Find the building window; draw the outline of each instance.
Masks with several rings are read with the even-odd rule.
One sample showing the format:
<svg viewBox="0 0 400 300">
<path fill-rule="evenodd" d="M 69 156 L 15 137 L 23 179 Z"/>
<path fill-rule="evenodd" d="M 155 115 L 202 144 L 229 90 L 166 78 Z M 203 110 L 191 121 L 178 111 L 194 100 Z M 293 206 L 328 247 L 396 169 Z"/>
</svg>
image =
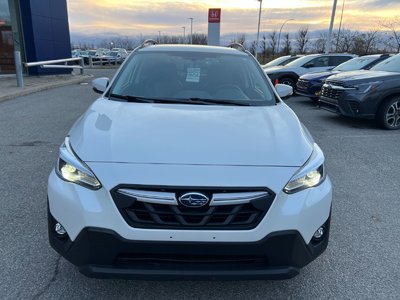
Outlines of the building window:
<svg viewBox="0 0 400 300">
<path fill-rule="evenodd" d="M 13 73 L 15 72 L 14 57 L 14 50 L 13 33 L 11 23 L 11 18 L 8 0 L 0 0 L 0 74 Z"/>
</svg>

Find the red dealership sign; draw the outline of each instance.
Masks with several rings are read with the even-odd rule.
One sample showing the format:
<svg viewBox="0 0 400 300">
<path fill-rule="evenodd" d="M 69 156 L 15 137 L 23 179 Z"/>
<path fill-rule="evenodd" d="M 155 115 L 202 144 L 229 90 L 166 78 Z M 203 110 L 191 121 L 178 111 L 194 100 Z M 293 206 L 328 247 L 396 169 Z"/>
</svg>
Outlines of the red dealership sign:
<svg viewBox="0 0 400 300">
<path fill-rule="evenodd" d="M 211 8 L 210 10 L 209 8 L 208 21 L 210 23 L 220 23 L 221 17 L 221 9 L 219 8 Z"/>
</svg>

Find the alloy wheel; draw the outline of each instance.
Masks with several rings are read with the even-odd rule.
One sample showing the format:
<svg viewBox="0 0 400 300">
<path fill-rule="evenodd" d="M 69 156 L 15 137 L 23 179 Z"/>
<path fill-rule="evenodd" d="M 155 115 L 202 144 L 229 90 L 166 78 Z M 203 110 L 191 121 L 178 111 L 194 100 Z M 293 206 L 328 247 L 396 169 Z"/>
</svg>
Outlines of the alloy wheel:
<svg viewBox="0 0 400 300">
<path fill-rule="evenodd" d="M 394 102 L 388 107 L 386 114 L 386 121 L 389 126 L 393 128 L 399 127 L 400 125 L 400 100 L 398 100 Z"/>
</svg>

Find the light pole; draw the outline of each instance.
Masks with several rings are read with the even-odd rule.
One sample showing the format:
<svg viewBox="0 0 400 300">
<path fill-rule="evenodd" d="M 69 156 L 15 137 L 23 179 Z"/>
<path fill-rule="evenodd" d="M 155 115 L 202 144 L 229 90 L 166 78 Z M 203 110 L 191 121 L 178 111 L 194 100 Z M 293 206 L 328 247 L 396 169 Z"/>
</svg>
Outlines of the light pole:
<svg viewBox="0 0 400 300">
<path fill-rule="evenodd" d="M 339 27 L 338 32 L 336 46 L 336 52 L 338 51 L 338 47 L 340 38 L 342 23 L 344 10 L 345 4 L 345 0 L 343 0 L 341 15 Z"/>
<path fill-rule="evenodd" d="M 262 0 L 257 0 L 260 2 L 259 13 L 258 23 L 257 36 L 256 44 L 255 55 L 256 60 L 257 58 L 258 49 L 259 43 L 259 38 L 260 26 L 261 16 L 262 4 Z"/>
<path fill-rule="evenodd" d="M 161 31 L 158 31 L 159 35 L 159 39 L 158 42 L 160 45 L 161 41 Z"/>
<path fill-rule="evenodd" d="M 190 19 L 191 23 L 190 32 L 190 44 L 193 44 L 193 19 L 195 18 L 191 17 L 187 19 Z"/>
<path fill-rule="evenodd" d="M 185 43 L 185 33 L 186 27 L 184 26 L 180 27 L 183 28 L 183 43 Z"/>
<path fill-rule="evenodd" d="M 277 51 L 276 51 L 279 56 L 280 45 L 280 43 L 281 33 L 283 28 L 286 23 L 290 21 L 294 20 L 296 19 L 287 19 L 282 25 L 279 32 L 278 38 Z"/>
<path fill-rule="evenodd" d="M 329 31 L 328 37 L 326 45 L 325 54 L 329 54 L 329 53 L 331 49 L 331 44 L 332 34 L 334 22 L 336 10 L 337 4 L 337 0 L 334 0 L 333 6 L 331 19 Z"/>
</svg>

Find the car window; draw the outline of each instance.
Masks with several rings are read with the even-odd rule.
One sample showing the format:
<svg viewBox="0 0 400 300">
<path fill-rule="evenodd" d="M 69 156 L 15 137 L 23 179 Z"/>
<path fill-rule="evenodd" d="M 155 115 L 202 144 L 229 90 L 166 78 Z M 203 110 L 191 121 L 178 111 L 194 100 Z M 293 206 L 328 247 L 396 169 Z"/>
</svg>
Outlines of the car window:
<svg viewBox="0 0 400 300">
<path fill-rule="evenodd" d="M 379 71 L 396 72 L 400 72 L 400 54 L 399 54 L 387 59 L 371 68 L 370 70 Z"/>
<path fill-rule="evenodd" d="M 314 59 L 304 65 L 304 67 L 327 67 L 329 62 L 329 58 L 324 56 L 322 56 Z"/>
<path fill-rule="evenodd" d="M 368 65 L 377 60 L 377 56 L 367 56 L 365 57 L 360 57 L 354 58 L 343 63 L 339 65 L 332 70 L 336 71 L 348 71 L 359 70 L 363 69 Z"/>
<path fill-rule="evenodd" d="M 296 56 L 295 57 L 291 57 L 287 59 L 287 60 L 280 64 L 282 66 L 284 66 L 298 59 L 300 57 Z"/>
<path fill-rule="evenodd" d="M 329 59 L 329 66 L 337 66 L 351 59 L 353 57 L 349 56 L 330 56 Z"/>
<path fill-rule="evenodd" d="M 115 80 L 110 93 L 121 95 L 161 99 L 163 98 L 174 99 L 218 99 L 246 101 L 253 105 L 265 105 L 275 103 L 275 98 L 267 79 L 254 59 L 246 55 L 183 51 L 158 52 L 153 51 L 145 51 L 137 53 L 129 59 Z"/>
</svg>

